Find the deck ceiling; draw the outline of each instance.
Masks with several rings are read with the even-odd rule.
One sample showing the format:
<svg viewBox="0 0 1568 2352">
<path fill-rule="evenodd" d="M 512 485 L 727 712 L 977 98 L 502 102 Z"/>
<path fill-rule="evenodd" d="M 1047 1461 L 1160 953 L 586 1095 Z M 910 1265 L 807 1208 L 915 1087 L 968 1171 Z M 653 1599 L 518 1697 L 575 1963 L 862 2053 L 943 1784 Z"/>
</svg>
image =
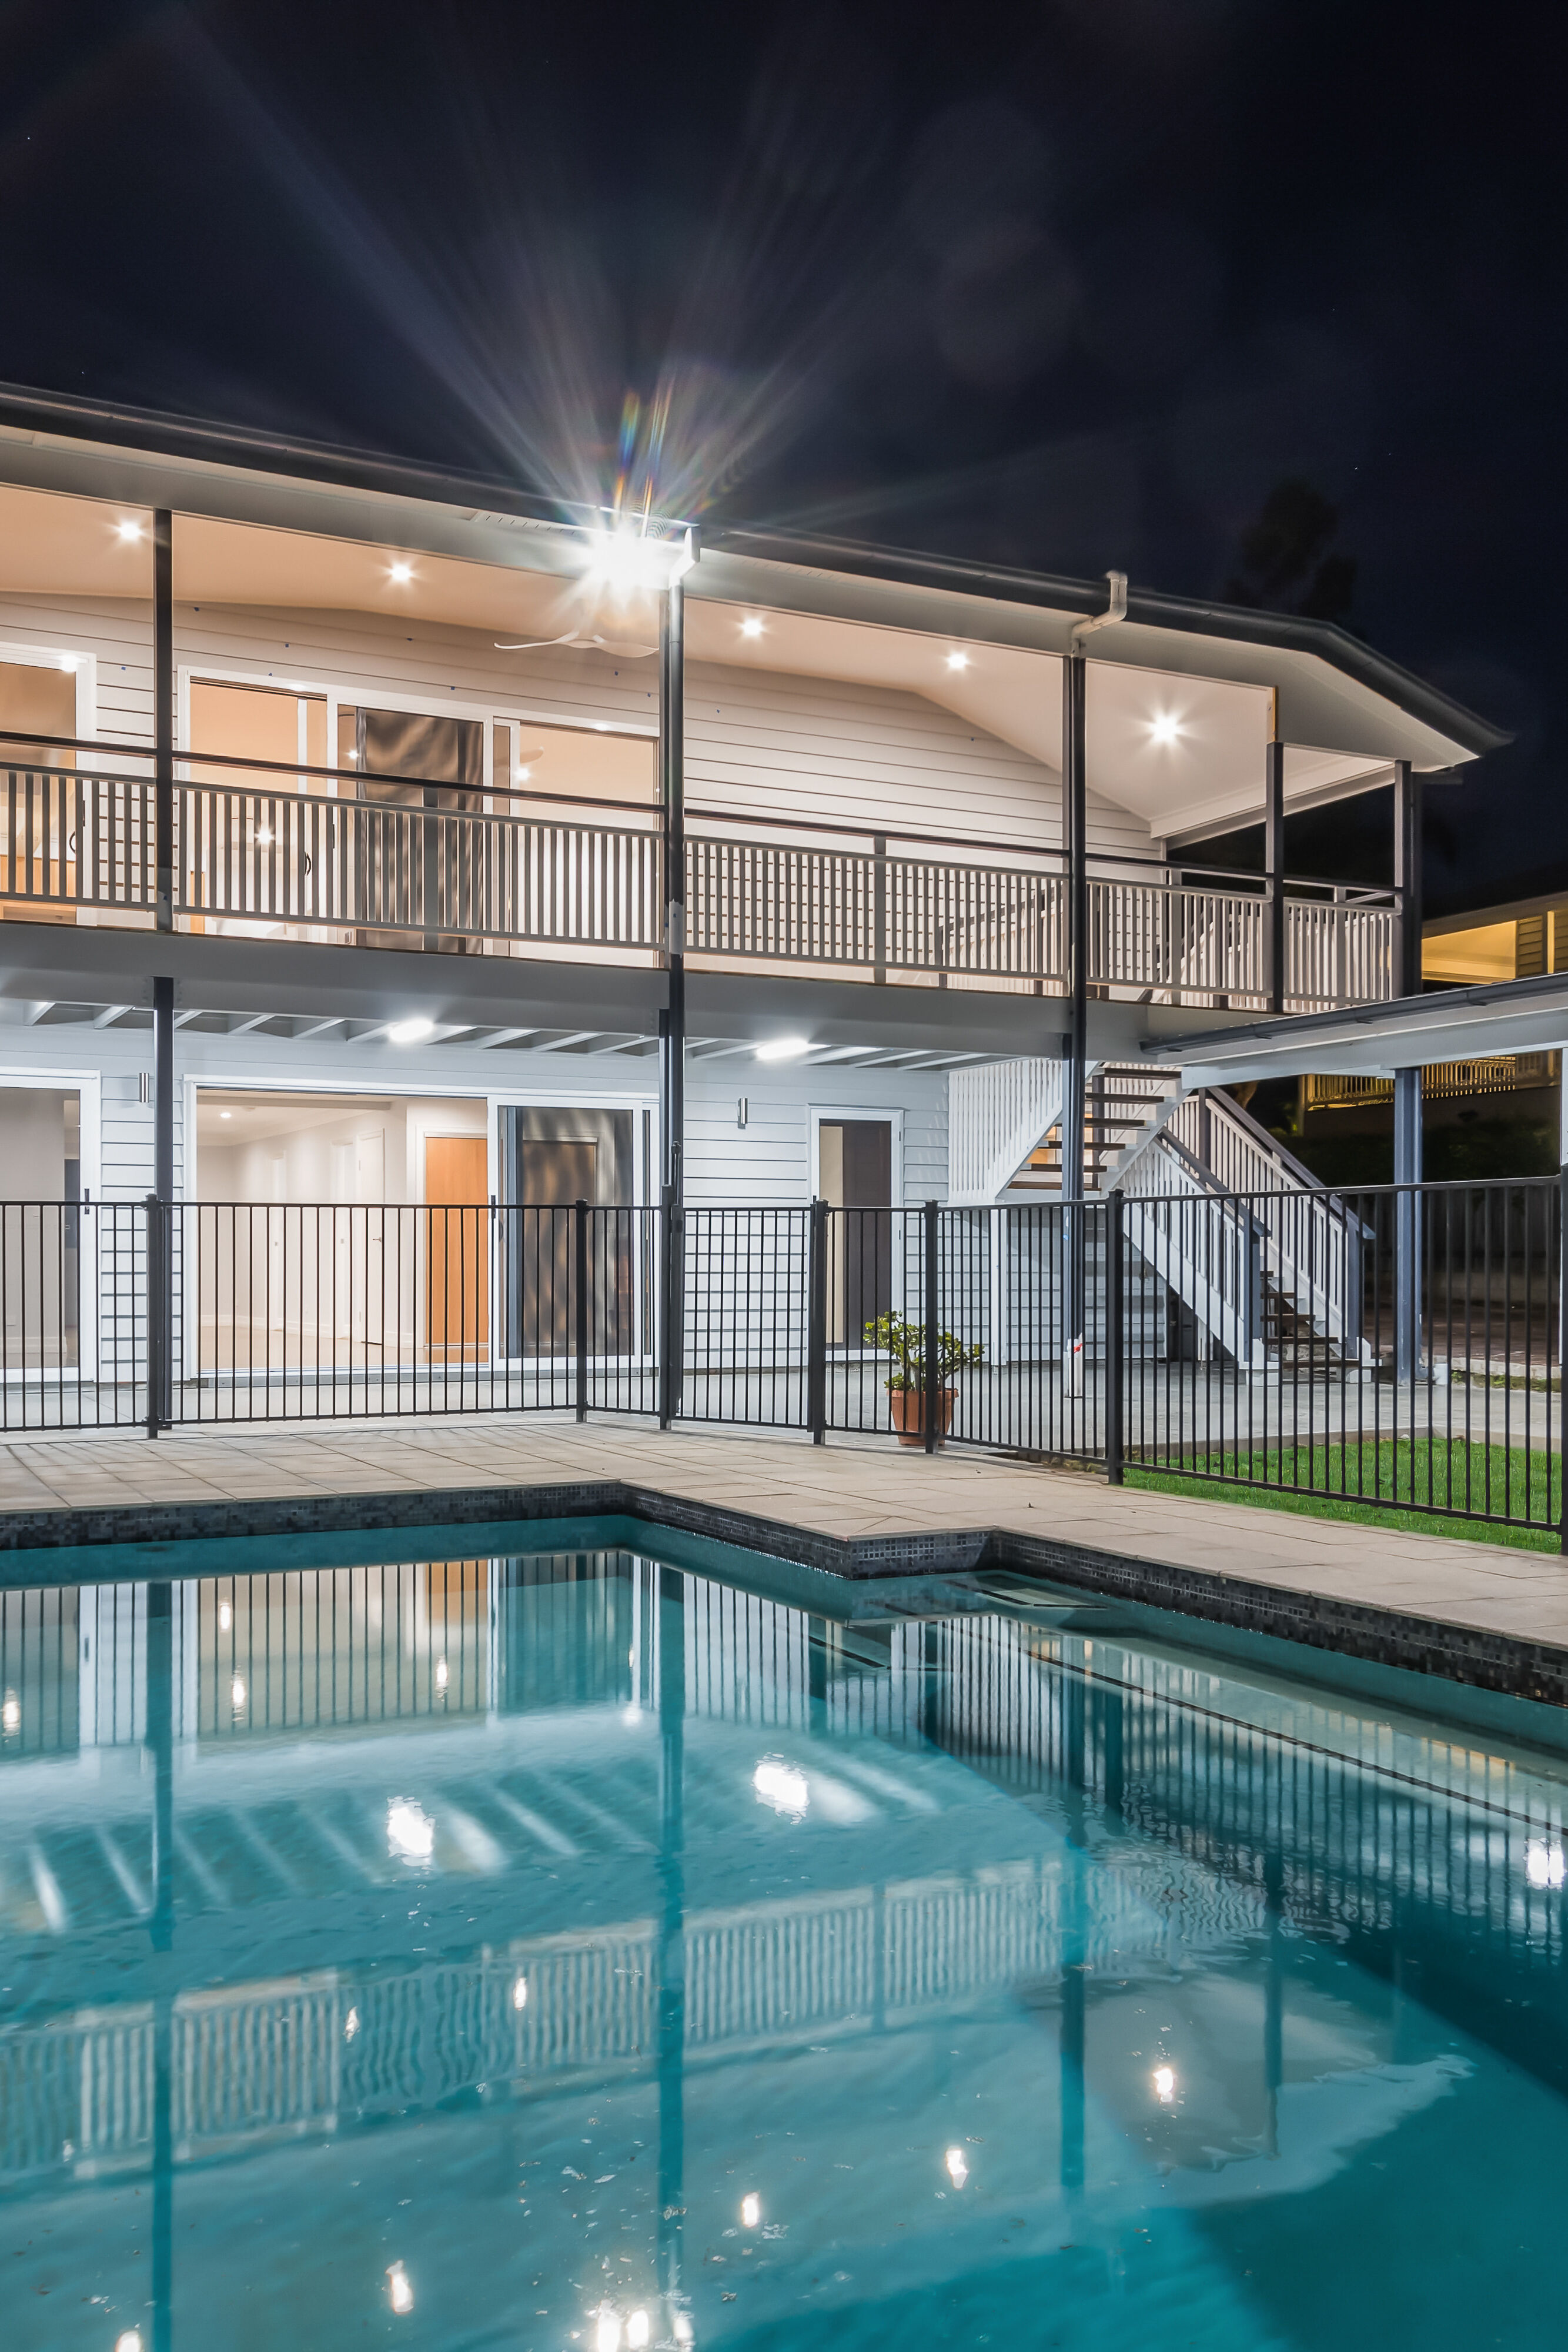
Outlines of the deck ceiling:
<svg viewBox="0 0 1568 2352">
<path fill-rule="evenodd" d="M 1431 769 L 1467 756 L 1462 748 L 1313 655 L 1125 623 L 1089 639 L 1088 746 L 1091 789 L 1169 839 L 1255 819 L 1261 814 L 1264 747 L 1278 718 L 1287 742 L 1286 802 L 1300 808 L 1370 789 L 1399 757 Z M 1055 771 L 1061 763 L 1062 649 L 1075 616 L 872 581 L 814 598 L 863 610 L 805 610 L 822 577 L 803 567 L 718 555 L 699 563 L 688 581 L 688 649 L 694 660 L 780 675 L 837 680 L 918 695 Z M 367 536 L 343 536 L 181 511 L 174 526 L 174 591 L 177 604 L 371 614 L 537 646 L 570 645 L 591 659 L 653 662 L 658 621 L 652 593 L 619 594 L 583 576 L 580 539 L 547 530 L 488 530 L 483 561 Z M 150 509 L 131 504 L 0 484 L 0 593 L 144 600 L 150 595 Z M 516 654 L 521 688 L 531 658 Z M 122 538 L 121 524 L 140 525 L 140 538 Z"/>
</svg>

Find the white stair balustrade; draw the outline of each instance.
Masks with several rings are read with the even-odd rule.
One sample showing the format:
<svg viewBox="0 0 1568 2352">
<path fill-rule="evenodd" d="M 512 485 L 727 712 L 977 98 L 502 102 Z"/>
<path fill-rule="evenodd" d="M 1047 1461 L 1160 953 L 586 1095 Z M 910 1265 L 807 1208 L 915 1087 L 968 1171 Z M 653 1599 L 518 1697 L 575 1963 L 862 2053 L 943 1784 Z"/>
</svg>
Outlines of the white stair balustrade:
<svg viewBox="0 0 1568 2352">
<path fill-rule="evenodd" d="M 1063 1065 L 1060 1061 L 1040 1057 L 1015 1060 L 950 1073 L 948 1083 L 949 1201 L 952 1205 L 981 1205 L 997 1202 L 1062 1113 Z"/>
</svg>

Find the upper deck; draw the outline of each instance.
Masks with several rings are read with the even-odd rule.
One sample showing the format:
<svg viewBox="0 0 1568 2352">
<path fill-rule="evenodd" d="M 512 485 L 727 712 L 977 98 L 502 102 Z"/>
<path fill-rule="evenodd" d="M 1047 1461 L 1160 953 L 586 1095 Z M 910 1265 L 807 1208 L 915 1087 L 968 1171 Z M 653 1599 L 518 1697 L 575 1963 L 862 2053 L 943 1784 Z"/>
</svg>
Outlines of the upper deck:
<svg viewBox="0 0 1568 2352">
<path fill-rule="evenodd" d="M 1070 989 L 1073 940 L 1061 761 L 1064 656 L 1102 593 L 1087 586 L 731 535 L 701 551 L 679 528 L 622 541 L 604 520 L 458 504 L 456 488 L 285 473 L 277 452 L 197 452 L 148 421 L 140 449 L 34 426 L 0 444 L 0 919 L 112 931 L 169 931 L 288 947 L 387 948 L 547 962 L 657 969 L 683 949 L 691 970 L 1052 997 Z M 1495 740 L 1482 724 L 1322 625 L 1134 599 L 1126 619 L 1087 635 L 1085 967 L 1092 993 L 1143 1006 L 1307 1013 L 1385 999 L 1395 991 L 1396 895 L 1319 877 L 1218 872 L 1182 845 L 1261 817 L 1271 760 L 1285 813 L 1376 788 L 1398 762 L 1444 769 Z M 659 646 L 673 577 L 686 614 L 676 673 Z"/>
</svg>

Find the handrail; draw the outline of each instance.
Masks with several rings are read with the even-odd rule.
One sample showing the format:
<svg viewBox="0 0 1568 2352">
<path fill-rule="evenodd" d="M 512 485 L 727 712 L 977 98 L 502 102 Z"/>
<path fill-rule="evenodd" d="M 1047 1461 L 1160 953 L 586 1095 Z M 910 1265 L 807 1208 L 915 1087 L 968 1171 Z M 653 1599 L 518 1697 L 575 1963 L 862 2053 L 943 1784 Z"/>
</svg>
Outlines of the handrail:
<svg viewBox="0 0 1568 2352">
<path fill-rule="evenodd" d="M 486 781 L 461 785 L 453 780 L 334 766 L 305 761 L 277 761 L 178 747 L 172 756 L 181 763 L 292 777 L 317 777 L 358 784 L 366 781 L 567 807 L 600 807 L 654 811 L 654 804 L 598 801 L 587 795 L 558 795 Z M 904 843 L 937 848 L 967 848 L 999 856 L 1055 861 L 1051 870 L 1065 870 L 1065 852 L 1033 845 L 953 835 L 932 835 L 890 825 L 860 825 L 831 818 L 794 817 L 686 803 L 686 819 Z M 1090 852 L 1089 865 L 1103 868 L 1146 867 L 1168 877 L 1166 887 L 1187 887 L 1175 877 L 1197 876 L 1250 886 L 1243 895 L 1260 896 L 1268 879 L 1255 871 L 1176 858 L 1149 858 L 1134 852 Z M 155 757 L 152 746 L 43 734 L 0 727 L 0 743 L 27 743 L 68 750 L 111 751 L 148 762 Z M 1286 887 L 1364 890 L 1393 898 L 1384 886 L 1361 885 L 1325 877 L 1285 876 Z M 603 732 L 652 742 L 641 730 L 607 726 Z M 72 770 L 41 768 L 29 772 L 75 775 Z M 211 789 L 232 789 L 219 782 Z"/>
</svg>

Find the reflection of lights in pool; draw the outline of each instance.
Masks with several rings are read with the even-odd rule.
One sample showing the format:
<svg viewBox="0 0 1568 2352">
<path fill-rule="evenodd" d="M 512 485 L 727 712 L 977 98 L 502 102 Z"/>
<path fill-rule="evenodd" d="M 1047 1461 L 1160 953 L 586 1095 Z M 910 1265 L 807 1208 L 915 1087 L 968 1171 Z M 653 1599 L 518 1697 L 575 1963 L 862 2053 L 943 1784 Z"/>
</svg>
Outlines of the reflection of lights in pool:
<svg viewBox="0 0 1568 2352">
<path fill-rule="evenodd" d="M 344 2025 L 344 2038 L 351 2042 L 360 2030 L 360 2018 L 357 2007 L 351 2007 L 347 2015 Z"/>
<path fill-rule="evenodd" d="M 243 1679 L 235 1675 L 231 1684 L 231 1702 L 235 1710 L 239 1711 L 245 1707 L 246 1700 L 246 1688 Z"/>
<path fill-rule="evenodd" d="M 520 1975 L 515 1980 L 512 1990 L 512 2002 L 515 2010 L 520 2011 L 526 2008 L 528 1996 L 528 1991 L 526 1978 Z"/>
<path fill-rule="evenodd" d="M 598 2317 L 595 2339 L 596 2352 L 619 2352 L 622 2334 L 621 2321 L 613 2312 L 602 2311 Z"/>
<path fill-rule="evenodd" d="M 0 1727 L 9 1734 L 19 1729 L 21 1722 L 21 1707 L 15 1692 L 6 1691 L 3 1704 L 0 1707 Z"/>
<path fill-rule="evenodd" d="M 962 2147 L 951 2147 L 946 2151 L 945 2165 L 949 2177 L 956 2187 L 962 2188 L 968 2178 L 968 2168 Z"/>
<path fill-rule="evenodd" d="M 115 2352 L 143 2352 L 141 2335 L 139 2330 L 132 2328 L 122 2333 L 116 2341 Z"/>
<path fill-rule="evenodd" d="M 393 1801 L 388 1807 L 387 1832 L 389 1850 L 394 1856 L 412 1861 L 428 1861 L 433 1853 L 434 1825 L 418 1803 L 412 1801 Z"/>
<path fill-rule="evenodd" d="M 1176 2079 L 1174 2069 L 1168 2065 L 1160 2065 L 1154 2070 L 1153 2084 L 1157 2099 L 1162 2103 L 1169 2104 L 1175 2097 Z"/>
<path fill-rule="evenodd" d="M 640 2352 L 650 2341 L 650 2327 L 649 2315 L 645 2310 L 639 2309 L 631 2314 L 626 2326 L 626 2342 L 632 2352 Z"/>
<path fill-rule="evenodd" d="M 1557 1888 L 1563 1886 L 1568 1873 L 1568 1865 L 1562 1848 L 1533 1840 L 1527 1843 L 1525 1859 L 1527 1878 L 1530 1885 L 1540 1888 Z"/>
<path fill-rule="evenodd" d="M 446 1660 L 443 1658 L 437 1662 L 434 1672 L 435 1685 L 438 1690 L 444 1691 L 448 1683 L 448 1668 Z"/>
<path fill-rule="evenodd" d="M 225 1601 L 219 1605 L 218 1619 L 220 1630 L 226 1631 L 232 1627 L 233 1617 L 231 1604 Z M 227 1112 L 222 1115 L 227 1117 Z"/>
<path fill-rule="evenodd" d="M 764 1758 L 756 1767 L 753 1777 L 754 1789 L 758 1800 L 769 1805 L 777 1811 L 797 1820 L 804 1816 L 810 1802 L 809 1784 L 804 1774 L 778 1758 Z"/>
<path fill-rule="evenodd" d="M 694 2341 L 694 2328 L 688 2315 L 679 2311 L 674 2317 L 674 2335 L 678 2344 L 688 2346 Z"/>
<path fill-rule="evenodd" d="M 402 2263 L 397 2261 L 388 2267 L 387 2275 L 389 2279 L 392 2307 L 394 2313 L 406 2314 L 413 2308 L 414 2298 L 412 2286 Z"/>
<path fill-rule="evenodd" d="M 760 2196 L 753 2192 L 746 2195 L 741 2202 L 740 2216 L 743 2225 L 748 2229 L 757 2227 L 761 2218 Z"/>
</svg>

